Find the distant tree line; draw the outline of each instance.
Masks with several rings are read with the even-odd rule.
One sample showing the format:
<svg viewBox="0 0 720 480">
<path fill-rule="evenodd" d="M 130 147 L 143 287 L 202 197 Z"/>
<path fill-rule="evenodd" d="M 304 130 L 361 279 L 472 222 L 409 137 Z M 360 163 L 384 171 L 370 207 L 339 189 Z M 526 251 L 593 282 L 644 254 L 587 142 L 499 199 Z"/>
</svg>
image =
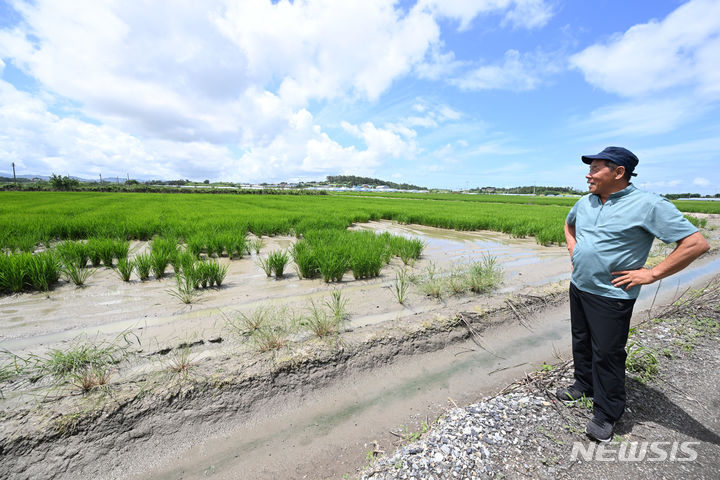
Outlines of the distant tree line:
<svg viewBox="0 0 720 480">
<path fill-rule="evenodd" d="M 366 185 L 373 186 L 378 186 L 383 185 L 391 188 L 405 190 L 427 190 L 427 188 L 411 184 L 403 183 L 399 184 L 394 182 L 385 181 L 380 179 L 366 177 L 362 177 L 350 175 L 341 175 L 337 176 L 326 176 L 327 183 L 344 185 L 349 187 Z"/>
<path fill-rule="evenodd" d="M 524 186 L 507 188 L 487 186 L 489 187 L 486 187 L 471 189 L 470 192 L 481 193 L 491 193 L 514 194 L 526 194 L 549 195 L 582 195 L 586 193 L 585 191 L 580 191 L 570 187 L 537 186 Z"/>
<path fill-rule="evenodd" d="M 679 193 L 677 194 L 664 194 L 663 196 L 671 200 L 675 200 L 681 198 L 720 198 L 720 193 L 716 193 L 715 195 L 707 195 L 703 196 L 697 193 Z"/>
</svg>

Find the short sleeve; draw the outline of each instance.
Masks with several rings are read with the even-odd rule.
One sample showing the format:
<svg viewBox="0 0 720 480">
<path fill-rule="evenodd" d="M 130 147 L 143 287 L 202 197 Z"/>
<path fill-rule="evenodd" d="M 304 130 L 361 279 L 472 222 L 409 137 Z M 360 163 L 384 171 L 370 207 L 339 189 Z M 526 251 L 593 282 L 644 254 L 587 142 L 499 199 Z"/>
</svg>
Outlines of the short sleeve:
<svg viewBox="0 0 720 480">
<path fill-rule="evenodd" d="M 577 211 L 579 201 L 574 204 L 574 205 L 571 209 L 566 218 L 566 223 L 571 226 L 574 226 L 576 221 Z"/>
<path fill-rule="evenodd" d="M 654 204 L 645 219 L 645 228 L 656 237 L 665 243 L 669 243 L 676 242 L 698 231 L 698 229 L 688 221 L 678 209 L 668 200 L 663 198 Z"/>
</svg>

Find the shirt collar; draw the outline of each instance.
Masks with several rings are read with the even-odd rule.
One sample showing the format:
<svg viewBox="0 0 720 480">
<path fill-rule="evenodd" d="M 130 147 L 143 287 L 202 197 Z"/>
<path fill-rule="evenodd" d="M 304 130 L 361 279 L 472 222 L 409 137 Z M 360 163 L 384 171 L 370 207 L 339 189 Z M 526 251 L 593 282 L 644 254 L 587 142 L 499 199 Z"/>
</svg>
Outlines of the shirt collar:
<svg viewBox="0 0 720 480">
<path fill-rule="evenodd" d="M 612 193 L 608 198 L 611 199 L 617 199 L 626 195 L 630 193 L 635 190 L 636 190 L 636 187 L 631 183 L 625 188 L 617 192 Z"/>
</svg>

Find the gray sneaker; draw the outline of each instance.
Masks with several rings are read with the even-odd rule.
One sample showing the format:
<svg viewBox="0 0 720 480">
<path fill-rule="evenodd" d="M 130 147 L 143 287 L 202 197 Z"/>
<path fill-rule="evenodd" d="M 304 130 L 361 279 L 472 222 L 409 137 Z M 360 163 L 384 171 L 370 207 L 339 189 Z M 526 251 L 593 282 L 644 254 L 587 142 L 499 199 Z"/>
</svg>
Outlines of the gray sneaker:
<svg viewBox="0 0 720 480">
<path fill-rule="evenodd" d="M 614 423 L 599 419 L 595 416 L 593 416 L 586 426 L 586 434 L 591 438 L 597 441 L 604 443 L 610 442 L 613 437 L 613 433 Z"/>
<path fill-rule="evenodd" d="M 579 390 L 573 385 L 568 387 L 559 388 L 556 392 L 556 397 L 560 400 L 566 402 L 575 401 L 585 396 L 588 398 L 592 398 L 592 394 L 589 395 L 584 393 Z"/>
</svg>

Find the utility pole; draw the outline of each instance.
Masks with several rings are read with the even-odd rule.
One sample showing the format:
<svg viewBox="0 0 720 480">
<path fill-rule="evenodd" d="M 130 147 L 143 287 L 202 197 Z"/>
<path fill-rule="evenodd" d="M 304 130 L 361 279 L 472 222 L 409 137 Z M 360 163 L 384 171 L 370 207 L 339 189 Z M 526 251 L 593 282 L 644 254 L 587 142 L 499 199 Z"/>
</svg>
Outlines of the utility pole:
<svg viewBox="0 0 720 480">
<path fill-rule="evenodd" d="M 16 163 L 12 162 L 13 176 L 13 180 L 15 184 L 17 183 L 16 176 L 15 168 L 15 164 Z"/>
<path fill-rule="evenodd" d="M 99 175 L 100 181 L 101 186 L 103 183 L 102 175 L 101 172 Z"/>
</svg>

